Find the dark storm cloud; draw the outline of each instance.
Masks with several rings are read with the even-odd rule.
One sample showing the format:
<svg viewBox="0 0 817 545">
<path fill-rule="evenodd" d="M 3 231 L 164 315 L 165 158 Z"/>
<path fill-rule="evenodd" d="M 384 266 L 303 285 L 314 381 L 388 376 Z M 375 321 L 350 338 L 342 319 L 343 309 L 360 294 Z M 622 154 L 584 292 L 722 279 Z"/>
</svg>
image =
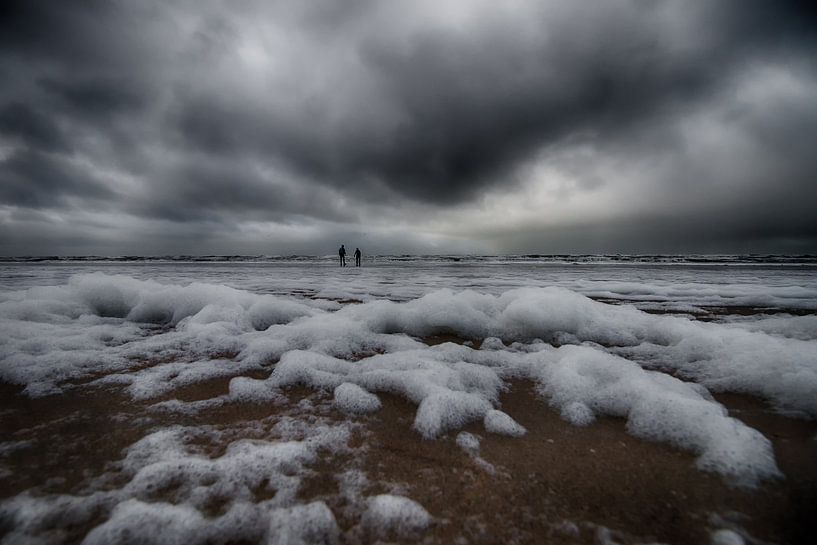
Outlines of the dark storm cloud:
<svg viewBox="0 0 817 545">
<path fill-rule="evenodd" d="M 81 167 L 75 165 L 60 157 L 33 151 L 21 151 L 0 162 L 0 203 L 33 208 L 53 208 L 68 205 L 70 196 L 87 201 L 107 200 L 115 197 L 115 193 Z"/>
<path fill-rule="evenodd" d="M 814 237 L 815 165 L 811 143 L 817 135 L 817 11 L 810 2 L 623 0 L 607 2 L 522 2 L 512 5 L 472 2 L 433 3 L 220 1 L 134 2 L 102 0 L 58 1 L 2 2 L 0 16 L 0 204 L 19 208 L 102 207 L 148 221 L 203 222 L 228 231 L 244 220 L 290 222 L 306 218 L 355 225 L 362 218 L 355 201 L 375 205 L 407 222 L 424 205 L 440 211 L 471 205 L 487 194 L 523 192 L 526 168 L 534 161 L 563 166 L 577 193 L 620 187 L 621 210 L 631 198 L 626 179 L 580 160 L 568 165 L 561 153 L 579 144 L 593 149 L 599 163 L 638 164 L 651 157 L 664 165 L 651 171 L 652 210 L 629 211 L 620 225 L 654 225 L 654 239 L 695 243 L 700 209 L 718 220 L 725 241 Z M 805 88 L 771 87 L 792 100 L 742 99 L 743 91 L 733 87 L 758 64 L 797 72 Z M 683 129 L 690 112 L 705 119 L 708 110 L 725 131 L 720 154 L 688 143 L 707 139 L 710 128 Z M 474 224 L 478 236 L 513 248 L 536 244 L 535 230 L 509 234 Z M 599 218 L 586 217 L 573 222 L 585 226 L 570 233 L 592 233 Z M 632 236 L 631 228 L 610 228 L 617 238 Z M 108 173 L 118 179 L 117 191 L 105 187 Z M 563 235 L 578 248 L 581 236 Z"/>
<path fill-rule="evenodd" d="M 379 114 L 362 103 L 352 110 L 340 112 L 344 130 L 332 131 L 325 120 L 332 112 L 335 90 L 328 87 L 315 103 L 298 104 L 299 115 L 288 117 L 273 111 L 264 119 L 230 101 L 230 96 L 205 96 L 181 105 L 177 127 L 184 140 L 202 150 L 247 150 L 278 155 L 310 177 L 349 187 L 361 184 L 367 192 L 371 180 L 381 181 L 398 193 L 422 201 L 448 204 L 466 199 L 499 180 L 536 149 L 583 131 L 595 132 L 600 139 L 618 138 L 652 119 L 656 112 L 697 101 L 713 91 L 747 56 L 769 50 L 796 48 L 814 37 L 806 16 L 814 15 L 806 5 L 743 3 L 703 10 L 692 22 L 702 26 L 690 29 L 681 53 L 665 42 L 654 19 L 666 1 L 584 5 L 549 19 L 550 13 L 536 14 L 542 34 L 518 35 L 512 26 L 520 21 L 482 23 L 466 34 L 447 27 L 423 29 L 402 42 L 385 33 L 362 37 L 357 46 L 361 58 L 399 123 L 386 125 L 371 120 Z"/>
<path fill-rule="evenodd" d="M 121 60 L 125 60 L 129 53 L 138 53 L 141 48 L 139 33 L 146 31 L 133 24 L 150 22 L 146 17 L 139 21 L 127 17 L 139 11 L 118 0 L 80 0 L 69 2 L 52 2 L 45 0 L 6 0 L 0 7 L 0 45 L 3 49 L 4 56 L 42 64 L 52 63 L 51 68 L 77 73 L 88 70 L 110 69 Z M 147 8 L 141 12 L 147 14 Z"/>
<path fill-rule="evenodd" d="M 147 106 L 147 96 L 144 95 L 139 82 L 125 76 L 107 79 L 103 78 L 93 78 L 74 81 L 65 81 L 50 79 L 44 79 L 39 82 L 40 86 L 46 93 L 54 98 L 55 106 L 73 117 L 92 119 L 104 118 L 121 113 L 137 112 Z"/>
<path fill-rule="evenodd" d="M 254 165 L 231 163 L 228 169 L 224 164 L 209 162 L 202 158 L 198 162 L 164 172 L 145 196 L 128 203 L 127 209 L 141 216 L 177 222 L 192 221 L 229 221 L 229 216 L 240 215 L 244 219 L 272 220 L 285 221 L 287 216 L 311 216 L 332 221 L 347 221 L 355 218 L 339 210 L 335 203 L 323 193 L 304 187 L 288 185 L 277 182 Z"/>
<path fill-rule="evenodd" d="M 12 140 L 16 140 L 27 147 L 48 152 L 61 151 L 70 151 L 70 146 L 60 128 L 47 116 L 33 109 L 29 105 L 18 102 L 12 102 L 0 107 L 0 135 Z"/>
</svg>

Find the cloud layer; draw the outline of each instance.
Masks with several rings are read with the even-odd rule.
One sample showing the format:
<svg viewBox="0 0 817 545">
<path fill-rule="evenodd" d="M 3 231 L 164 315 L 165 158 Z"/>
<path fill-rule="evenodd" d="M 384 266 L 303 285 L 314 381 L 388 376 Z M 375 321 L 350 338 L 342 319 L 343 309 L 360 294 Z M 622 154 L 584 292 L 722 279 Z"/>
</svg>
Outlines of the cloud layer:
<svg viewBox="0 0 817 545">
<path fill-rule="evenodd" d="M 88 0 L 68 5 L 43 1 L 5 2 L 0 17 L 0 189 L 0 253 L 8 255 L 55 253 L 330 253 L 343 236 L 381 252 L 649 252 L 672 251 L 800 252 L 817 250 L 817 162 L 812 146 L 817 134 L 817 16 L 810 4 L 800 2 L 627 0 L 607 2 L 379 2 L 145 1 Z"/>
</svg>

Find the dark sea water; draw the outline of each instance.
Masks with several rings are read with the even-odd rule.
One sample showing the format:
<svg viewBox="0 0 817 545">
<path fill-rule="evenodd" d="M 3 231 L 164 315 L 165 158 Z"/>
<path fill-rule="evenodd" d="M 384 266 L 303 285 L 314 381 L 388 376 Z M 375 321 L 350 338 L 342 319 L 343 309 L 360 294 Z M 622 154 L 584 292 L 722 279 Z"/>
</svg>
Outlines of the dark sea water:
<svg viewBox="0 0 817 545">
<path fill-rule="evenodd" d="M 66 283 L 71 276 L 96 272 L 175 284 L 201 282 L 228 286 L 257 293 L 314 295 L 361 300 L 377 299 L 409 300 L 438 289 L 473 290 L 495 294 L 514 288 L 558 286 L 598 299 L 628 302 L 647 307 L 684 309 L 694 306 L 752 307 L 774 309 L 817 309 L 817 256 L 610 256 L 365 256 L 362 268 L 339 268 L 333 256 L 268 257 L 263 256 L 153 257 L 6 258 L 0 262 L 0 288 L 11 290 Z"/>
</svg>

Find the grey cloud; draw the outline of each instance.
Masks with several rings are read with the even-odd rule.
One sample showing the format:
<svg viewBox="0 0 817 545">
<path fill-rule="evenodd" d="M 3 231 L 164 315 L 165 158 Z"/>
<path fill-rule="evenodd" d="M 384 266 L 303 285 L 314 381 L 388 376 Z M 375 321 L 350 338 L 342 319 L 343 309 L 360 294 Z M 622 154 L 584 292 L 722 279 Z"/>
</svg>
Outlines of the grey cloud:
<svg viewBox="0 0 817 545">
<path fill-rule="evenodd" d="M 0 8 L 0 43 L 5 57 L 22 59 L 61 72 L 66 75 L 115 70 L 128 70 L 139 66 L 145 59 L 133 57 L 161 45 L 151 42 L 155 28 L 172 21 L 169 11 L 161 10 L 161 4 L 151 1 L 136 3 L 120 2 L 116 0 L 79 0 L 69 3 L 44 0 L 6 0 Z M 169 39 L 173 34 L 167 33 Z"/>
<path fill-rule="evenodd" d="M 225 165 L 199 156 L 198 160 L 169 169 L 157 175 L 157 183 L 143 196 L 129 203 L 126 209 L 140 216 L 157 218 L 176 222 L 213 220 L 228 221 L 230 216 L 239 215 L 245 220 L 252 219 L 285 222 L 292 216 L 306 216 L 331 221 L 349 221 L 355 219 L 350 211 L 342 209 L 327 190 L 320 188 L 311 188 L 278 179 L 262 170 L 256 165 L 236 161 Z"/>
<path fill-rule="evenodd" d="M 609 5 L 576 3 L 577 8 L 532 14 L 534 32 L 516 32 L 517 19 L 482 22 L 464 33 L 446 27 L 422 28 L 405 39 L 396 39 L 387 31 L 350 37 L 372 81 L 362 90 L 387 104 L 389 122 L 378 119 L 383 113 L 365 100 L 348 104 L 337 97 L 338 87 L 327 86 L 315 100 L 294 103 L 295 112 L 266 110 L 261 114 L 232 101 L 229 93 L 197 95 L 195 100 L 180 104 L 177 128 L 182 140 L 201 150 L 250 152 L 278 157 L 311 178 L 365 193 L 378 181 L 397 193 L 422 202 L 449 204 L 469 199 L 487 187 L 508 181 L 519 163 L 544 146 L 552 145 L 581 132 L 593 132 L 601 139 L 612 139 L 651 122 L 662 111 L 698 102 L 741 67 L 745 57 L 769 47 L 796 47 L 812 29 L 801 22 L 801 11 L 785 4 L 777 9 L 755 3 L 707 8 L 696 6 L 677 16 L 689 18 L 687 34 L 674 37 L 678 45 L 661 35 L 667 30 L 659 23 L 667 2 L 625 2 Z M 327 74 L 329 82 L 341 83 L 344 74 Z M 311 70 L 305 58 L 303 71 Z M 344 128 L 336 130 L 337 118 Z"/>
<path fill-rule="evenodd" d="M 86 205 L 102 200 L 108 200 L 115 197 L 115 193 L 107 187 L 92 174 L 60 157 L 33 151 L 21 151 L 0 162 L 0 202 L 21 207 L 42 208 L 63 207 L 71 196 L 85 200 Z"/>
<path fill-rule="evenodd" d="M 121 113 L 130 113 L 137 112 L 147 106 L 148 96 L 142 88 L 144 84 L 135 81 L 130 77 L 124 76 L 113 78 L 91 78 L 72 81 L 64 81 L 48 78 L 42 80 L 38 83 L 46 93 L 56 98 L 58 102 L 57 107 L 75 117 L 86 119 L 104 118 Z"/>
<path fill-rule="evenodd" d="M 0 107 L 0 135 L 27 147 L 48 152 L 61 151 L 70 151 L 71 147 L 61 129 L 47 116 L 33 109 L 29 105 L 19 102 L 13 102 Z"/>
</svg>

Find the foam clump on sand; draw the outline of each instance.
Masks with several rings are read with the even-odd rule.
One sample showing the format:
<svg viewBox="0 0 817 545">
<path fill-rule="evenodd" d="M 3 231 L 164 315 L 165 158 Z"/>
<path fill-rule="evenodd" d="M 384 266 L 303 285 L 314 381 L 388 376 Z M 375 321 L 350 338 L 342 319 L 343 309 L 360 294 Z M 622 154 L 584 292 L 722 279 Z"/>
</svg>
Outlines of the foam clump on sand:
<svg viewBox="0 0 817 545">
<path fill-rule="evenodd" d="M 299 385 L 328 390 L 333 389 L 345 382 L 355 383 L 371 392 L 381 391 L 399 395 L 418 405 L 413 427 L 426 438 L 434 438 L 447 431 L 460 428 L 469 422 L 482 419 L 499 395 L 501 381 L 494 370 L 484 367 L 456 360 L 450 348 L 442 347 L 436 350 L 436 355 L 453 360 L 449 366 L 428 355 L 428 350 L 405 351 L 395 354 L 376 355 L 358 362 L 351 362 L 306 351 L 291 351 L 283 357 L 267 381 L 270 386 L 276 388 Z"/>
<path fill-rule="evenodd" d="M 432 394 L 423 399 L 418 408 L 413 426 L 422 435 L 427 438 L 434 438 L 447 431 L 459 429 L 469 422 L 479 419 L 491 409 L 491 404 L 482 397 L 476 394 L 466 392 L 449 391 Z"/>
<path fill-rule="evenodd" d="M 595 416 L 592 410 L 585 404 L 579 401 L 573 401 L 565 404 L 561 409 L 561 417 L 575 426 L 586 426 L 590 424 L 595 420 Z"/>
<path fill-rule="evenodd" d="M 338 543 L 340 531 L 337 525 L 334 515 L 324 502 L 319 501 L 308 504 L 273 510 L 270 515 L 270 522 L 267 541 L 267 545 L 309 545 L 318 544 L 333 545 Z"/>
<path fill-rule="evenodd" d="M 480 446 L 480 439 L 476 436 L 468 432 L 461 432 L 456 436 L 456 440 L 457 445 L 465 451 L 469 453 L 478 453 Z"/>
<path fill-rule="evenodd" d="M 362 414 L 376 411 L 381 408 L 381 403 L 377 396 L 368 392 L 355 384 L 349 383 L 343 383 L 335 388 L 334 393 L 334 402 L 337 407 L 345 412 L 355 414 Z"/>
<path fill-rule="evenodd" d="M 496 337 L 487 337 L 482 341 L 481 348 L 483 350 L 504 350 L 506 347 L 502 340 Z"/>
<path fill-rule="evenodd" d="M 203 543 L 216 537 L 218 533 L 207 527 L 205 519 L 196 509 L 186 505 L 175 505 L 161 502 L 157 503 L 148 503 L 132 499 L 116 505 L 109 520 L 93 529 L 83 540 L 83 544 L 94 545 L 150 543 L 176 545 Z"/>
<path fill-rule="evenodd" d="M 627 431 L 639 437 L 666 442 L 698 454 L 697 463 L 701 468 L 717 472 L 729 477 L 737 484 L 752 486 L 763 480 L 781 475 L 776 465 L 770 441 L 757 431 L 728 416 L 725 408 L 713 400 L 706 390 L 697 385 L 687 383 L 662 373 L 646 371 L 633 362 L 587 347 L 566 346 L 547 354 L 551 359 L 538 362 L 531 367 L 531 373 L 539 383 L 539 392 L 568 420 L 577 425 L 586 425 L 592 422 L 592 412 L 627 418 Z"/>
<path fill-rule="evenodd" d="M 480 446 L 481 438 L 468 432 L 459 432 L 456 437 L 455 442 L 471 459 L 477 467 L 492 475 L 497 473 L 496 467 L 492 464 L 488 462 L 480 456 Z"/>
<path fill-rule="evenodd" d="M 349 362 L 309 352 L 295 351 L 286 354 L 270 376 L 269 383 L 276 388 L 299 384 L 324 389 L 332 389 L 344 382 L 353 382 L 371 391 L 384 391 L 402 396 L 418 405 L 413 428 L 426 438 L 434 438 L 449 430 L 459 429 L 467 423 L 482 419 L 498 398 L 502 384 L 495 371 L 488 368 L 456 360 L 448 347 L 438 348 L 435 355 L 454 360 L 449 365 L 443 364 L 434 357 L 429 357 L 426 350 L 377 355 L 359 362 Z"/>
<path fill-rule="evenodd" d="M 710 540 L 710 545 L 744 545 L 745 541 L 741 535 L 734 531 L 729 529 L 719 529 L 711 533 Z"/>
<path fill-rule="evenodd" d="M 417 536 L 431 524 L 432 518 L 422 506 L 409 498 L 394 495 L 384 494 L 369 498 L 368 506 L 362 517 L 362 523 L 365 528 L 376 535 L 384 537 L 393 533 L 402 538 L 409 538 Z"/>
<path fill-rule="evenodd" d="M 345 450 L 350 431 L 343 425 L 330 426 L 283 419 L 274 428 L 281 439 L 273 442 L 244 439 L 229 442 L 222 456 L 210 459 L 194 446 L 196 441 L 219 442 L 225 433 L 210 429 L 177 427 L 157 430 L 128 447 L 125 458 L 116 465 L 127 482 L 120 488 L 99 490 L 89 495 L 61 495 L 37 497 L 22 494 L 0 503 L 0 524 L 12 529 L 6 537 L 11 543 L 43 540 L 53 531 L 54 521 L 61 527 L 80 526 L 94 523 L 101 515 L 106 519 L 88 534 L 85 543 L 206 543 L 236 541 L 280 543 L 336 543 L 338 534 L 334 518 L 324 503 L 299 504 L 297 493 L 310 464 L 316 460 L 318 452 L 339 452 Z M 223 510 L 212 512 L 217 505 L 224 505 Z"/>
<path fill-rule="evenodd" d="M 487 432 L 504 435 L 515 437 L 519 437 L 526 434 L 526 429 L 520 425 L 507 414 L 498 410 L 489 410 L 484 417 L 484 426 Z"/>
<path fill-rule="evenodd" d="M 109 520 L 90 531 L 82 543 L 90 545 L 161 543 L 171 545 L 180 545 L 260 539 L 268 545 L 333 545 L 339 542 L 339 530 L 333 514 L 323 501 L 286 508 L 269 509 L 267 516 L 246 506 L 232 508 L 215 523 L 211 523 L 196 509 L 187 505 L 175 505 L 161 502 L 151 503 L 130 499 L 116 505 Z M 268 528 L 264 528 L 265 518 L 269 521 Z"/>
</svg>

